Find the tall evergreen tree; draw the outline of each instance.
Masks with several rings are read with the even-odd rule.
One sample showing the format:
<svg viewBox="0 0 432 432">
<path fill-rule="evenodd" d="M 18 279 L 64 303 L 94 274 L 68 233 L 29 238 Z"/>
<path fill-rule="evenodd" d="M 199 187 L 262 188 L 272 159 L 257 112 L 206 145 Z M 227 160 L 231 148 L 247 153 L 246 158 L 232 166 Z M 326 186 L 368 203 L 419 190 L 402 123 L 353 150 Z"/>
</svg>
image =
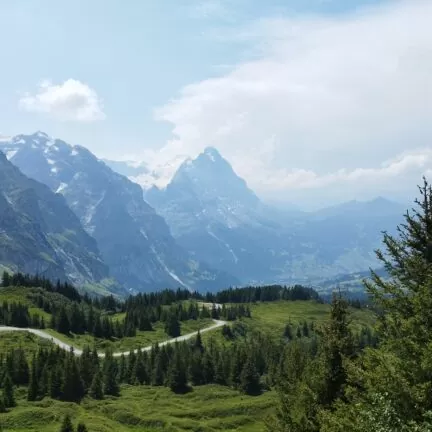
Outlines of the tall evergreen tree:
<svg viewBox="0 0 432 432">
<path fill-rule="evenodd" d="M 249 395 L 258 395 L 261 391 L 260 381 L 260 377 L 258 373 L 255 365 L 250 355 L 243 367 L 240 377 L 240 390 Z"/>
<path fill-rule="evenodd" d="M 89 394 L 93 399 L 101 400 L 104 396 L 103 387 L 103 378 L 102 374 L 99 370 L 98 372 L 96 372 L 94 376 L 90 387 Z"/>
<path fill-rule="evenodd" d="M 376 250 L 377 256 L 386 270 L 388 277 L 383 278 L 376 272 L 372 272 L 371 280 L 365 280 L 366 288 L 380 314 L 377 331 L 380 341 L 378 348 L 365 350 L 359 361 L 350 366 L 348 380 L 351 386 L 347 397 L 338 401 L 332 413 L 323 417 L 323 430 L 328 431 L 352 430 L 356 432 L 366 430 L 371 427 L 381 427 L 381 430 L 392 430 L 394 424 L 399 424 L 399 430 L 408 430 L 410 422 L 417 424 L 423 423 L 432 410 L 432 376 L 431 372 L 432 360 L 432 188 L 424 178 L 423 185 L 419 187 L 420 197 L 415 200 L 415 208 L 405 214 L 405 222 L 399 226 L 396 237 L 384 232 L 384 251 Z M 418 427 L 412 426 L 412 430 L 423 430 Z"/>
<path fill-rule="evenodd" d="M 49 394 L 51 398 L 55 399 L 60 397 L 62 393 L 63 383 L 63 373 L 61 369 L 57 366 L 54 366 L 49 373 L 49 380 L 48 384 L 49 390 Z"/>
<path fill-rule="evenodd" d="M 80 375 L 76 359 L 73 353 L 74 352 L 70 352 L 67 357 L 65 361 L 64 373 L 64 377 L 62 391 L 62 399 L 66 401 L 80 401 L 84 395 L 85 391 L 83 382 Z"/>
<path fill-rule="evenodd" d="M 183 364 L 179 348 L 176 345 L 174 355 L 170 362 L 168 371 L 167 376 L 167 381 L 168 385 L 173 392 L 178 393 L 183 393 L 188 390 L 187 381 L 187 377 L 185 367 L 185 365 Z"/>
<path fill-rule="evenodd" d="M 16 405 L 14 393 L 14 389 L 13 385 L 12 380 L 9 374 L 7 373 L 3 381 L 3 402 L 5 407 L 8 408 L 14 407 Z"/>
<path fill-rule="evenodd" d="M 37 371 L 36 359 L 36 355 L 33 355 L 33 357 L 31 367 L 30 380 L 28 388 L 27 400 L 30 401 L 34 401 L 37 399 L 39 392 L 38 380 Z"/>
<path fill-rule="evenodd" d="M 114 396 L 119 396 L 120 392 L 119 385 L 117 379 L 117 365 L 115 359 L 114 359 L 111 351 L 107 350 L 105 353 L 104 368 L 103 376 L 104 394 Z"/>
</svg>

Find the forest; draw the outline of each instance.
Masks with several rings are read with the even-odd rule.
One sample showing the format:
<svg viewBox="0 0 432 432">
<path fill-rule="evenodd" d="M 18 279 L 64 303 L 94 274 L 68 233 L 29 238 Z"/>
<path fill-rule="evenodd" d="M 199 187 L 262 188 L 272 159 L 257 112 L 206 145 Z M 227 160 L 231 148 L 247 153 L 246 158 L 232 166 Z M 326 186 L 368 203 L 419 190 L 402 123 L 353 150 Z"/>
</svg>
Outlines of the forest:
<svg viewBox="0 0 432 432">
<path fill-rule="evenodd" d="M 184 319 L 193 319 L 204 313 L 209 317 L 226 319 L 227 323 L 220 331 L 220 337 L 204 340 L 199 332 L 195 339 L 161 346 L 156 343 L 148 350 L 131 350 L 129 354 L 116 355 L 109 349 L 102 354 L 87 346 L 80 357 L 54 346 L 39 348 L 29 359 L 24 347 L 17 347 L 0 355 L 0 380 L 2 387 L 0 411 L 15 410 L 17 389 L 26 388 L 26 399 L 31 402 L 47 398 L 76 403 L 86 398 L 101 400 L 112 397 L 121 399 L 125 386 L 168 387 L 174 394 L 185 395 L 202 386 L 216 384 L 259 398 L 263 393 L 275 391 L 277 405 L 265 419 L 267 431 L 311 432 L 430 431 L 432 425 L 432 189 L 425 179 L 413 209 L 405 214 L 405 223 L 400 226 L 397 236 L 383 234 L 383 249 L 375 251 L 389 277 L 372 272 L 364 284 L 369 297 L 367 304 L 348 301 L 338 290 L 334 293 L 327 319 L 319 323 L 306 319 L 293 323 L 287 315 L 283 332 L 277 335 L 258 330 L 245 336 L 244 327 L 254 314 L 253 304 L 283 301 L 303 301 L 322 302 L 317 293 L 309 288 L 298 286 L 289 288 L 281 286 L 234 288 L 206 296 L 179 291 L 137 295 L 122 302 L 115 299 L 93 299 L 83 296 L 71 286 L 61 295 L 68 299 L 67 306 L 59 309 L 54 303 L 44 307 L 45 298 L 40 299 L 42 309 L 59 310 L 51 316 L 60 321 L 66 317 L 71 331 L 76 308 L 80 314 L 81 331 L 89 332 L 89 317 L 96 309 L 108 323 L 111 319 L 108 312 L 121 311 L 125 314 L 121 334 L 129 326 L 134 329 L 151 326 L 153 319 L 160 319 L 179 323 Z M 25 305 L 5 302 L 1 308 L 0 320 L 17 325 L 37 325 Z M 351 325 L 354 311 L 363 308 L 373 309 L 376 316 L 375 328 L 356 329 Z M 213 307 L 198 307 L 197 299 L 213 302 Z M 62 427 L 72 421 L 65 417 Z M 47 291 L 57 291 L 54 284 Z M 12 283 L 2 280 L 5 287 Z"/>
</svg>

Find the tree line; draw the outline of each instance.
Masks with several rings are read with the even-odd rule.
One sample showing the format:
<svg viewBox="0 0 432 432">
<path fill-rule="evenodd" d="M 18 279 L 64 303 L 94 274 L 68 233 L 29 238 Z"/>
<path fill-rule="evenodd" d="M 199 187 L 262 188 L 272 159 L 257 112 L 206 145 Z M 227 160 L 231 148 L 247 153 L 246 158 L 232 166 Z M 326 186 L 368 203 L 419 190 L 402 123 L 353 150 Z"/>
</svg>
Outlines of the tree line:
<svg viewBox="0 0 432 432">
<path fill-rule="evenodd" d="M 295 301 L 300 300 L 313 300 L 321 302 L 320 296 L 314 289 L 300 285 L 295 285 L 291 287 L 279 285 L 273 285 L 269 286 L 252 286 L 240 288 L 231 288 L 217 292 L 216 294 L 208 293 L 205 296 L 205 301 L 213 303 L 244 303 L 267 302 L 271 302 L 281 300 Z"/>
</svg>

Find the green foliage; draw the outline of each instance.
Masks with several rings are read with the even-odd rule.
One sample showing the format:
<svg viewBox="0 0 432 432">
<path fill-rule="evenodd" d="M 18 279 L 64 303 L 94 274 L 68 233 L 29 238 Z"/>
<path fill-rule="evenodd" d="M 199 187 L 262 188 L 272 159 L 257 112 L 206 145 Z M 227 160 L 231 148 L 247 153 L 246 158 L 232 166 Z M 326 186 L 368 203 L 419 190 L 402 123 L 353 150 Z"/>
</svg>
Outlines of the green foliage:
<svg viewBox="0 0 432 432">
<path fill-rule="evenodd" d="M 167 379 L 168 385 L 173 392 L 178 393 L 185 393 L 188 389 L 187 382 L 187 378 L 185 366 L 182 362 L 181 354 L 177 345 L 174 349 L 175 351 L 173 358 L 170 363 L 168 371 Z"/>
<path fill-rule="evenodd" d="M 91 385 L 89 392 L 90 397 L 94 399 L 100 400 L 104 398 L 103 385 L 103 379 L 102 374 L 99 370 L 94 376 Z"/>
<path fill-rule="evenodd" d="M 349 387 L 346 392 L 346 398 L 338 401 L 333 412 L 322 414 L 322 429 L 329 432 L 346 430 L 361 431 L 371 430 L 385 431 L 392 430 L 411 431 L 430 430 L 430 412 L 432 408 L 432 318 L 432 189 L 425 179 L 420 191 L 420 199 L 416 200 L 417 207 L 405 215 L 405 223 L 398 228 L 398 238 L 384 234 L 385 252 L 378 250 L 377 254 L 391 278 L 384 279 L 372 271 L 372 281 L 365 281 L 366 286 L 376 306 L 381 312 L 378 327 L 380 342 L 378 348 L 366 349 L 356 362 L 349 364 L 348 371 L 348 379 Z"/>
<path fill-rule="evenodd" d="M 16 405 L 14 392 L 14 388 L 12 380 L 8 372 L 6 374 L 3 380 L 3 403 L 5 408 L 11 408 L 15 406 Z"/>
<path fill-rule="evenodd" d="M 59 432 L 75 432 L 71 419 L 69 415 L 66 415 L 64 418 L 61 426 Z"/>
<path fill-rule="evenodd" d="M 240 382 L 239 389 L 246 394 L 251 395 L 258 395 L 261 391 L 260 381 L 260 377 L 256 368 L 255 363 L 249 357 L 243 367 L 242 371 L 240 375 Z"/>
</svg>

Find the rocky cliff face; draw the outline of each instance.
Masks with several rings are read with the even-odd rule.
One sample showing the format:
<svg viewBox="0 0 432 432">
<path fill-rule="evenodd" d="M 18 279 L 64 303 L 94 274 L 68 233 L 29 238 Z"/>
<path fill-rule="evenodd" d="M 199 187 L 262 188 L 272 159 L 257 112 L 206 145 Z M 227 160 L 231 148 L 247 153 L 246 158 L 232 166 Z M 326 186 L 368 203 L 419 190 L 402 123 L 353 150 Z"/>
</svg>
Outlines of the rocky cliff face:
<svg viewBox="0 0 432 432">
<path fill-rule="evenodd" d="M 83 229 L 77 216 L 69 209 L 64 198 L 52 192 L 47 186 L 27 177 L 16 167 L 9 162 L 4 154 L 0 152 L 0 263 L 7 268 L 24 272 L 43 275 L 49 278 L 68 280 L 79 285 L 97 282 L 108 277 L 108 268 L 103 262 L 95 240 Z"/>
</svg>

